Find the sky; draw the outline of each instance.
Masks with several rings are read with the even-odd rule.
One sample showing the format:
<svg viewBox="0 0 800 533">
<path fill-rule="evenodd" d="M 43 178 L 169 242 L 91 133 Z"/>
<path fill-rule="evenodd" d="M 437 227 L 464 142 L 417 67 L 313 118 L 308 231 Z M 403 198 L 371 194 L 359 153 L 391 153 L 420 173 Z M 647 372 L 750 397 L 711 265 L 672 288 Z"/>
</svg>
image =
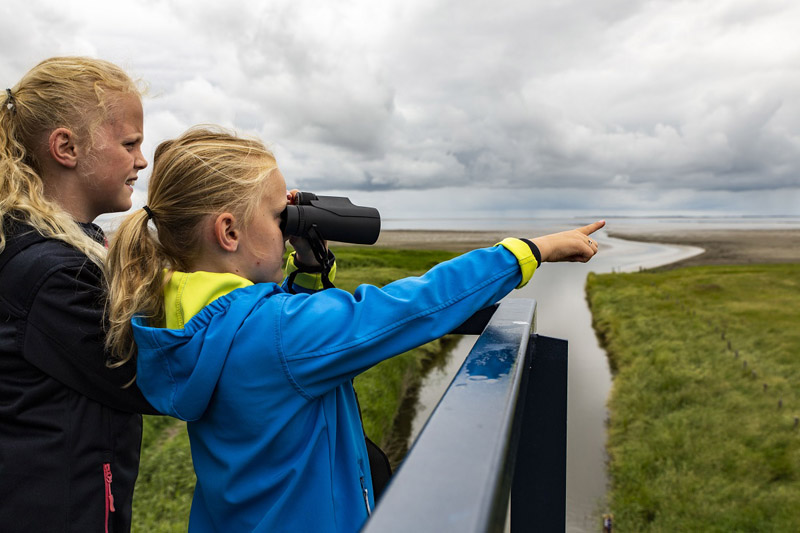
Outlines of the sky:
<svg viewBox="0 0 800 533">
<path fill-rule="evenodd" d="M 3 0 L 0 11 L 0 82 L 12 87 L 36 62 L 53 55 L 86 55 L 111 60 L 147 84 L 144 152 L 149 160 L 157 144 L 198 123 L 214 123 L 260 138 L 274 151 L 288 186 L 321 194 L 348 195 L 357 204 L 378 206 L 384 218 L 663 215 L 800 215 L 800 12 L 797 0 L 500 0 L 493 2 L 469 0 L 216 1 L 196 0 L 117 2 L 95 1 Z M 140 173 L 133 206 L 145 204 L 148 169 Z"/>
</svg>

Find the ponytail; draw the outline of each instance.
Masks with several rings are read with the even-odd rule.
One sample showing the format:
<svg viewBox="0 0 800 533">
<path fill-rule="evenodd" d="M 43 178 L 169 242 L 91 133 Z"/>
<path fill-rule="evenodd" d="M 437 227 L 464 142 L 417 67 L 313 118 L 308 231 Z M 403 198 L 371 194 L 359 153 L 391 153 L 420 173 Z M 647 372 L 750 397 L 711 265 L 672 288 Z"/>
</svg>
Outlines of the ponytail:
<svg viewBox="0 0 800 533">
<path fill-rule="evenodd" d="M 23 133 L 20 121 L 25 119 L 24 111 L 19 112 L 20 105 L 17 100 L 12 108 L 5 104 L 0 111 L 0 253 L 5 249 L 7 224 L 14 221 L 29 224 L 43 235 L 63 241 L 78 249 L 97 265 L 101 265 L 105 254 L 105 248 L 85 234 L 79 225 L 59 205 L 45 197 L 44 186 L 36 167 L 35 157 L 25 147 L 22 141 Z"/>
<path fill-rule="evenodd" d="M 150 214 L 142 208 L 127 216 L 114 235 L 114 245 L 110 247 L 106 262 L 106 276 L 109 287 L 109 297 L 107 305 L 108 327 L 106 338 L 106 346 L 110 354 L 109 367 L 121 366 L 132 358 L 136 350 L 133 338 L 131 319 L 136 315 L 142 315 L 154 324 L 163 324 L 164 320 L 163 300 L 164 270 L 170 263 L 153 233 L 148 227 Z"/>
</svg>

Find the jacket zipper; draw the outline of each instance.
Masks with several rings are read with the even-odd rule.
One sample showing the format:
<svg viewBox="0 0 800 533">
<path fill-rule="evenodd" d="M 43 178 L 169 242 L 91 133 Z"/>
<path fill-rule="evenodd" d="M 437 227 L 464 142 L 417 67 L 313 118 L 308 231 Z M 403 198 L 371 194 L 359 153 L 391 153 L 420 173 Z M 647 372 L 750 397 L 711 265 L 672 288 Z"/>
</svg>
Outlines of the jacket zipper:
<svg viewBox="0 0 800 533">
<path fill-rule="evenodd" d="M 111 490 L 112 476 L 111 467 L 110 463 L 104 463 L 103 465 L 105 492 L 105 533 L 109 533 L 108 523 L 109 525 L 109 512 L 115 512 L 113 495 Z"/>
<path fill-rule="evenodd" d="M 369 502 L 369 495 L 368 490 L 366 487 L 365 480 L 362 475 L 360 478 L 361 487 L 365 503 L 368 516 L 372 515 L 371 514 L 371 510 Z"/>
</svg>

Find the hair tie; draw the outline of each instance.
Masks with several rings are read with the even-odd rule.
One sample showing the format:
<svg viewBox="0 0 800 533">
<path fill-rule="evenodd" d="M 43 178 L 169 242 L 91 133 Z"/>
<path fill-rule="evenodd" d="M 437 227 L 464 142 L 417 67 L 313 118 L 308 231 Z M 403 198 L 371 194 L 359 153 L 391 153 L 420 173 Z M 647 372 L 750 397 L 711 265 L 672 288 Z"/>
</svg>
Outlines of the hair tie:
<svg viewBox="0 0 800 533">
<path fill-rule="evenodd" d="M 14 113 L 16 112 L 16 105 L 14 97 L 10 88 L 6 88 L 7 98 L 3 106 L 10 111 Z"/>
<path fill-rule="evenodd" d="M 153 212 L 146 204 L 144 207 L 143 205 L 143 210 L 146 212 L 148 220 L 156 218 L 155 217 Z"/>
</svg>

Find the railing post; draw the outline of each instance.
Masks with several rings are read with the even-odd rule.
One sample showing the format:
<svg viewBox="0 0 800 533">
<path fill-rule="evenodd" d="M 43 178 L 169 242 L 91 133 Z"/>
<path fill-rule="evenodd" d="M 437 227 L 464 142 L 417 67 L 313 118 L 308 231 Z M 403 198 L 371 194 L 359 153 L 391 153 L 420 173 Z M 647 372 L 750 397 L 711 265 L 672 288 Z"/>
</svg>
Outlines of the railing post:
<svg viewBox="0 0 800 533">
<path fill-rule="evenodd" d="M 526 365 L 526 374 L 523 379 L 521 426 L 511 494 L 511 533 L 536 531 L 549 532 L 564 532 L 566 525 L 567 365 L 567 341 L 533 334 L 529 342 Z"/>
</svg>

